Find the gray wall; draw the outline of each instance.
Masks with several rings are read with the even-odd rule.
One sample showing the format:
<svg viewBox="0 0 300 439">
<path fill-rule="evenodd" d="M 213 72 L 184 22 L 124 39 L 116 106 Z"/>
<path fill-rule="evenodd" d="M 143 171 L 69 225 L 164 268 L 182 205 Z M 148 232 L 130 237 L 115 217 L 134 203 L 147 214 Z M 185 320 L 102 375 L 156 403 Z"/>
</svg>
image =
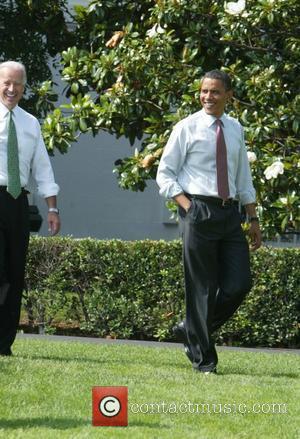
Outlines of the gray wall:
<svg viewBox="0 0 300 439">
<path fill-rule="evenodd" d="M 58 199 L 62 223 L 61 235 L 71 235 L 75 237 L 93 237 L 101 239 L 109 239 L 116 238 L 128 240 L 145 239 L 172 239 L 180 237 L 177 223 L 169 220 L 171 214 L 165 207 L 165 200 L 160 197 L 156 183 L 151 181 L 143 193 L 136 193 L 119 188 L 116 177 L 113 173 L 114 161 L 133 153 L 133 149 L 125 139 L 117 139 L 106 133 L 101 133 L 95 138 L 87 134 L 81 136 L 79 142 L 74 144 L 67 154 L 61 155 L 59 152 L 51 159 L 57 183 L 61 186 L 61 190 Z M 34 193 L 30 198 L 31 202 L 38 205 L 45 220 L 47 215 L 46 203 Z M 43 224 L 39 234 L 44 236 L 48 235 L 46 220 Z"/>
</svg>

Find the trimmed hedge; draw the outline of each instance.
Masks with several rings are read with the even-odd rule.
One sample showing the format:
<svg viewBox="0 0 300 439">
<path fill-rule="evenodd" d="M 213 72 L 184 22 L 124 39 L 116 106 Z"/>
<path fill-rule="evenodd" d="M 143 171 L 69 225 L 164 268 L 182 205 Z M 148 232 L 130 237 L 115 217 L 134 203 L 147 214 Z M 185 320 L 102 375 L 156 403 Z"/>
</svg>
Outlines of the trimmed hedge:
<svg viewBox="0 0 300 439">
<path fill-rule="evenodd" d="M 135 241 L 129 242 L 117 240 L 103 241 L 92 239 L 52 238 L 32 237 L 30 243 L 27 270 L 25 299 L 23 303 L 22 322 L 32 327 L 43 324 L 47 332 L 66 333 L 121 338 L 173 340 L 171 329 L 184 315 L 184 292 L 180 241 Z M 250 346 L 279 346 L 294 347 L 299 345 L 300 249 L 263 248 L 251 255 L 254 287 L 235 316 L 220 329 L 216 339 L 219 344 L 236 344 Z"/>
</svg>

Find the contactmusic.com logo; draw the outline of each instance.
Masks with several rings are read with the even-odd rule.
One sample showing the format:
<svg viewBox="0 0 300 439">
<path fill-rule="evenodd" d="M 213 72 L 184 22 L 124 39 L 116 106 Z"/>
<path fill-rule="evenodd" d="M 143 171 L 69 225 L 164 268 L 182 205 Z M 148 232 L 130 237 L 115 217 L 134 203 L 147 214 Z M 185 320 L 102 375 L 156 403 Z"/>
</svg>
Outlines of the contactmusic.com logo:
<svg viewBox="0 0 300 439">
<path fill-rule="evenodd" d="M 128 388 L 124 386 L 94 386 L 92 389 L 92 399 L 93 403 L 92 424 L 94 426 L 128 426 Z"/>
</svg>

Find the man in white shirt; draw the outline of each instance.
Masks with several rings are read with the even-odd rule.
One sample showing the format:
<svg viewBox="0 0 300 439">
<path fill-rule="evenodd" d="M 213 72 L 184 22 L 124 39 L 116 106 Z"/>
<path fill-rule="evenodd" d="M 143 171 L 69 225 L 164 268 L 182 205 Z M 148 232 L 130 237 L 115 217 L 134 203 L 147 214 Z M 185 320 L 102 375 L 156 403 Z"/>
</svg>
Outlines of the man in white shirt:
<svg viewBox="0 0 300 439">
<path fill-rule="evenodd" d="M 48 206 L 48 228 L 52 235 L 58 233 L 60 226 L 59 213 L 56 204 L 56 197 L 60 187 L 55 183 L 51 164 L 42 137 L 39 123 L 37 119 L 19 107 L 18 104 L 23 95 L 26 82 L 26 70 L 22 64 L 14 61 L 8 61 L 0 64 L 0 355 L 12 355 L 11 347 L 14 342 L 19 322 L 22 293 L 24 286 L 24 275 L 29 236 L 29 216 L 26 186 L 31 172 L 36 181 L 39 194 L 44 197 Z"/>
<path fill-rule="evenodd" d="M 200 100 L 203 108 L 176 124 L 165 148 L 158 168 L 157 179 L 161 195 L 176 201 L 182 226 L 183 236 L 183 253 L 186 306 L 186 319 L 174 328 L 174 333 L 180 336 L 185 345 L 185 351 L 195 370 L 205 373 L 215 373 L 218 360 L 212 333 L 230 318 L 251 288 L 251 280 L 249 256 L 249 248 L 241 226 L 241 219 L 238 207 L 238 201 L 245 207 L 250 224 L 249 234 L 253 251 L 261 246 L 261 234 L 255 207 L 255 194 L 244 139 L 243 129 L 237 120 L 224 113 L 226 103 L 232 96 L 232 89 L 230 77 L 222 71 L 214 70 L 204 75 L 201 86 Z"/>
</svg>

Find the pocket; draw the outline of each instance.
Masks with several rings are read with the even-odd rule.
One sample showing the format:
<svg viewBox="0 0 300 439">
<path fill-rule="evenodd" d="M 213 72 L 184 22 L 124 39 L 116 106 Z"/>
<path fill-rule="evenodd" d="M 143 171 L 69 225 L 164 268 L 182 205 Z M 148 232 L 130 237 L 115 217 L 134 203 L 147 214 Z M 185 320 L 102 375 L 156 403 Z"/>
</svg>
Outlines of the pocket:
<svg viewBox="0 0 300 439">
<path fill-rule="evenodd" d="M 186 215 L 189 215 L 190 213 L 194 208 L 194 199 L 190 199 L 191 203 L 190 206 L 186 212 Z"/>
<path fill-rule="evenodd" d="M 194 223 L 201 223 L 205 221 L 208 221 L 211 217 L 211 212 L 207 204 L 201 200 L 197 199 L 192 199 L 192 203 L 190 208 L 187 213 L 186 218 L 190 221 Z"/>
</svg>

